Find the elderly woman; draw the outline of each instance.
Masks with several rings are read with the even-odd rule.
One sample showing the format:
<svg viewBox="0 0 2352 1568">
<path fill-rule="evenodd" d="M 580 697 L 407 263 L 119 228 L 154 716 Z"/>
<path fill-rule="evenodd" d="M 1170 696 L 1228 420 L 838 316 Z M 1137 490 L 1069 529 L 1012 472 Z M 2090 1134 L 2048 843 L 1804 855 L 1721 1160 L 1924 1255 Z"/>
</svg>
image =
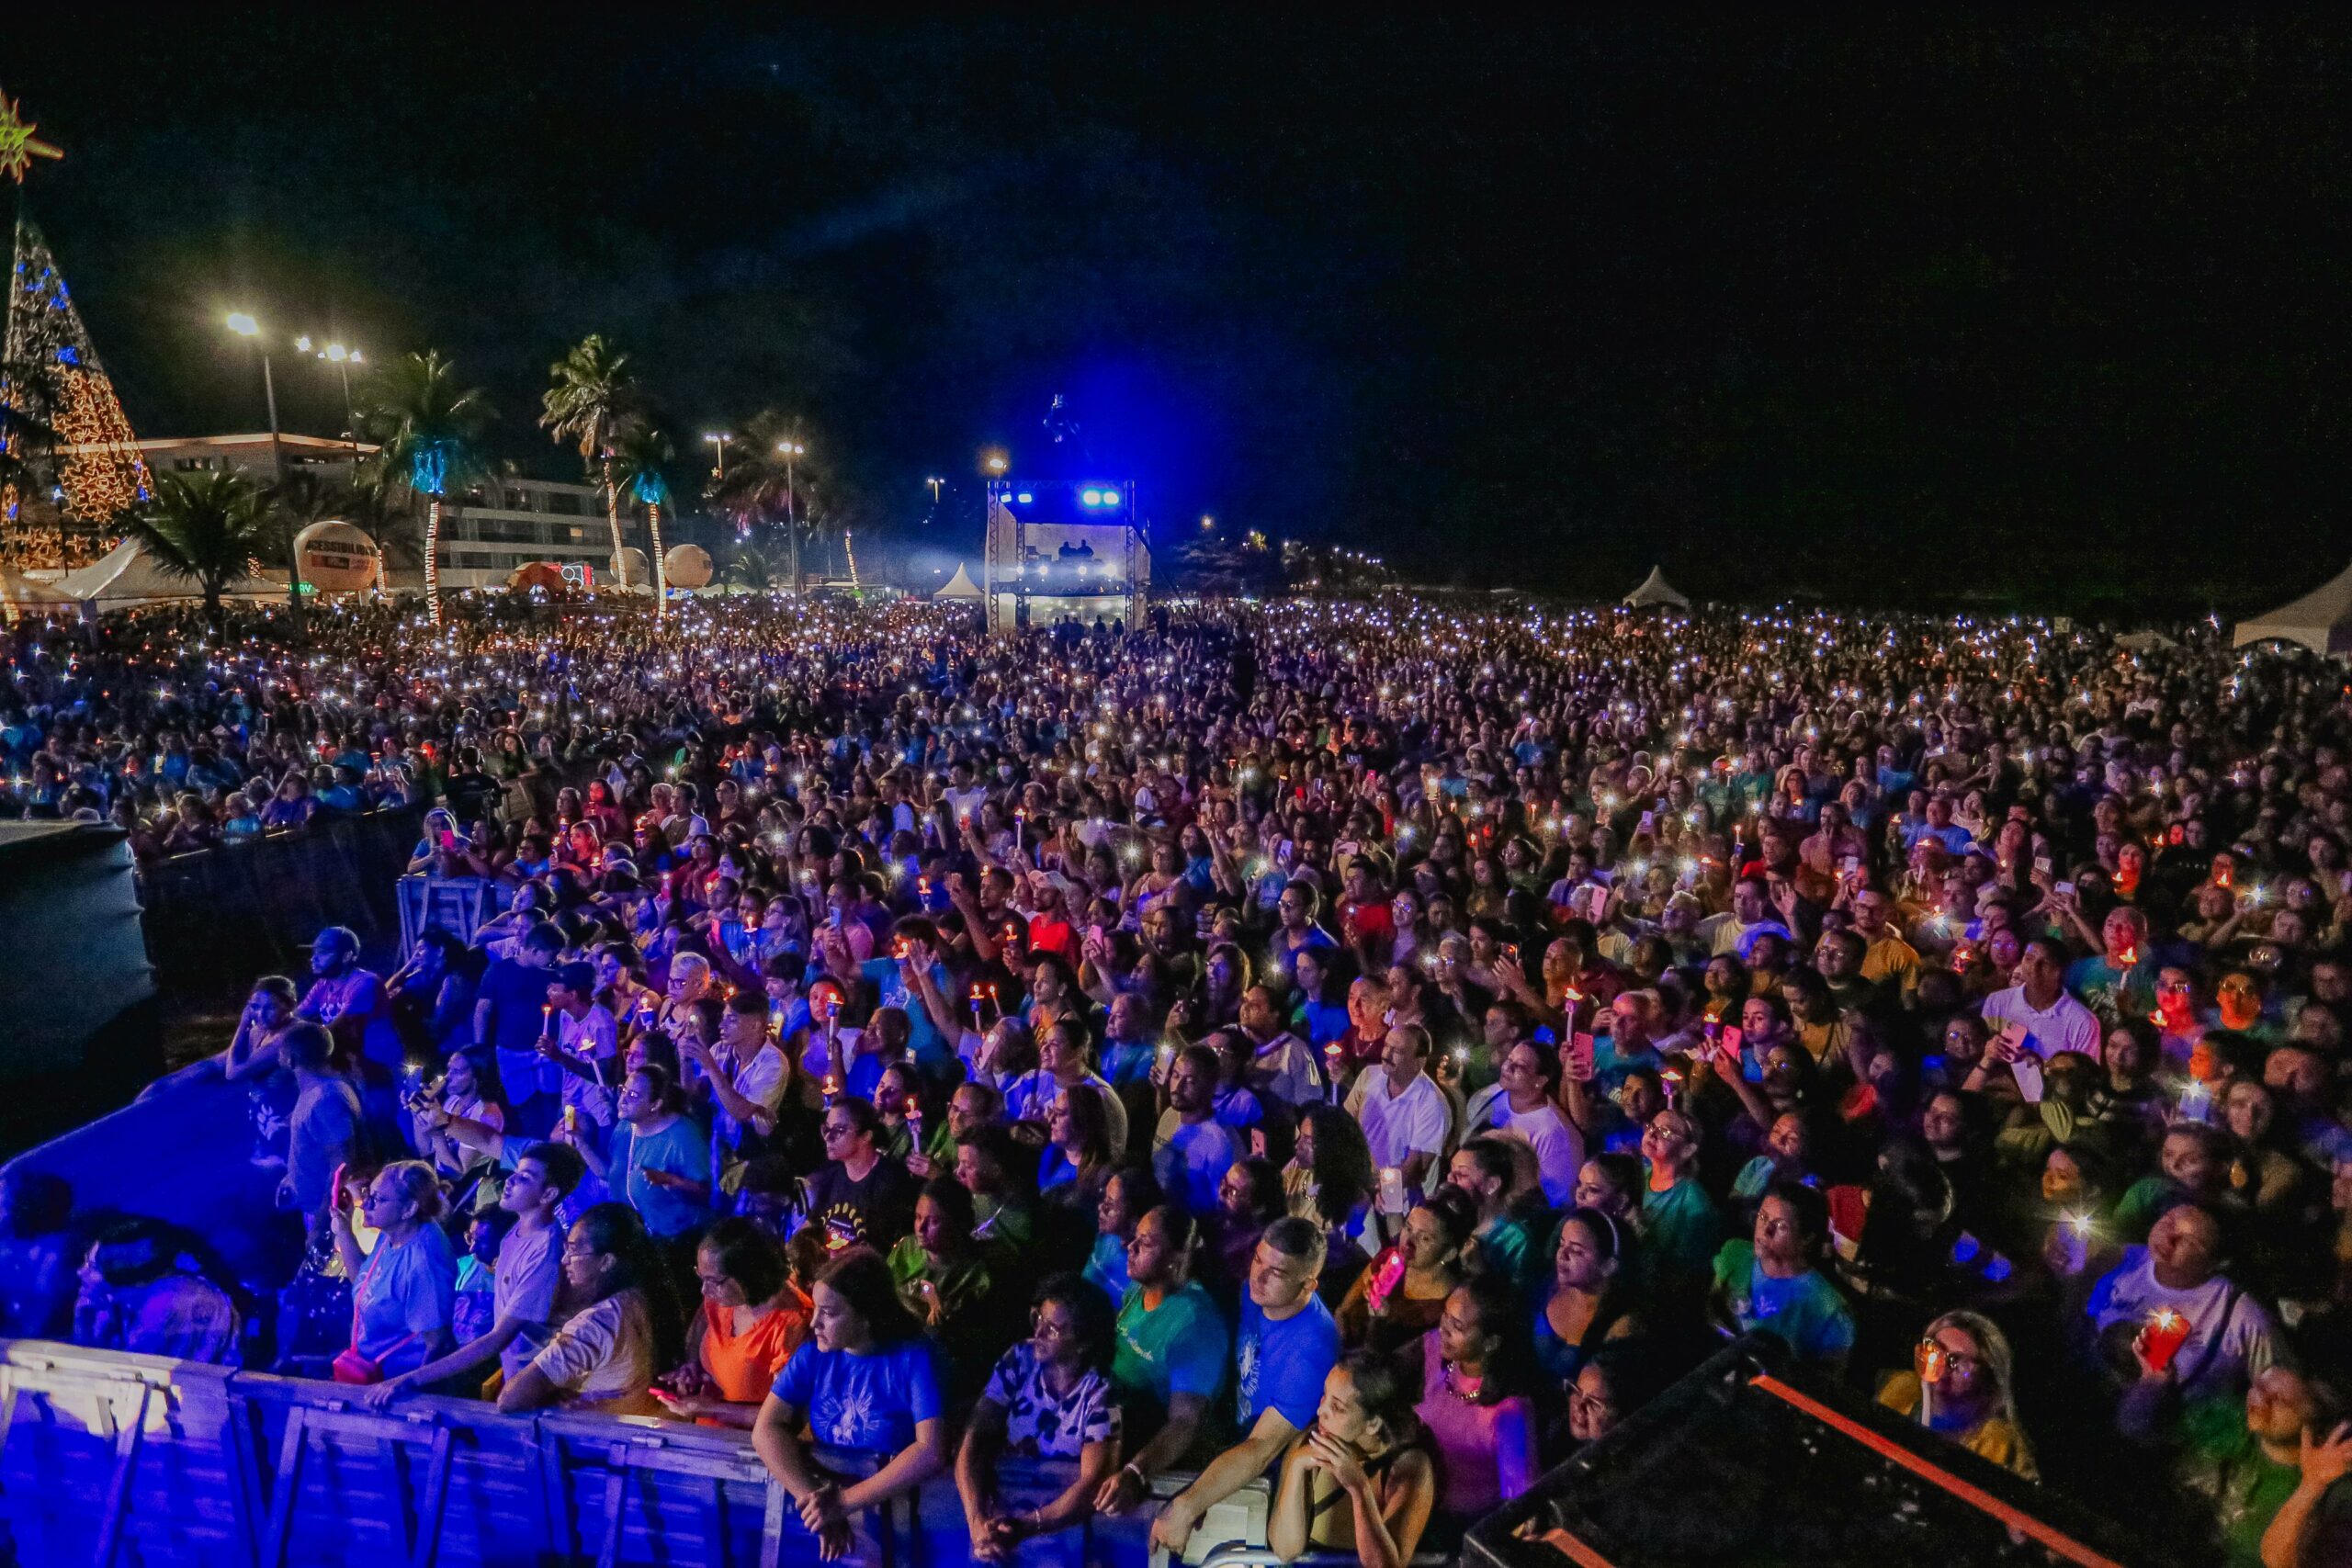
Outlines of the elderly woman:
<svg viewBox="0 0 2352 1568">
<path fill-rule="evenodd" d="M 457 1265 L 448 1239 L 437 1224 L 446 1201 L 430 1166 L 410 1159 L 387 1165 L 375 1176 L 360 1203 L 362 1222 L 378 1234 L 373 1250 L 362 1253 L 351 1208 L 340 1200 L 332 1204 L 330 1223 L 334 1248 L 345 1274 L 354 1280 L 353 1342 L 333 1363 L 337 1382 L 368 1384 L 423 1365 L 450 1348 Z"/>
<path fill-rule="evenodd" d="M 695 1268 L 702 1296 L 699 1313 L 689 1322 L 686 1364 L 650 1391 L 672 1415 L 750 1430 L 768 1390 L 807 1336 L 811 1304 L 790 1280 L 786 1258 L 771 1237 L 747 1218 L 732 1217 L 718 1221 L 700 1240 Z"/>
<path fill-rule="evenodd" d="M 662 1408 L 649 1393 L 655 1369 L 673 1358 L 675 1333 L 666 1274 L 659 1254 L 636 1213 L 625 1203 L 608 1201 L 590 1208 L 570 1229 L 561 1254 L 564 1287 L 558 1304 L 574 1309 L 549 1341 L 499 1393 L 498 1409 L 510 1415 L 556 1404 L 569 1410 L 611 1415 L 660 1416 Z"/>
<path fill-rule="evenodd" d="M 1080 1276 L 1065 1273 L 1047 1280 L 1035 1295 L 1029 1338 L 1016 1342 L 999 1360 L 978 1401 L 956 1458 L 956 1478 L 977 1559 L 1001 1562 L 1021 1540 L 1069 1528 L 1092 1514 L 1096 1494 L 1118 1460 L 1122 1416 L 1107 1375 L 1114 1343 L 1111 1305 Z M 1000 1454 L 1078 1461 L 1076 1476 L 1049 1501 L 1025 1510 L 1007 1511 L 1001 1505 L 992 1468 Z"/>
</svg>

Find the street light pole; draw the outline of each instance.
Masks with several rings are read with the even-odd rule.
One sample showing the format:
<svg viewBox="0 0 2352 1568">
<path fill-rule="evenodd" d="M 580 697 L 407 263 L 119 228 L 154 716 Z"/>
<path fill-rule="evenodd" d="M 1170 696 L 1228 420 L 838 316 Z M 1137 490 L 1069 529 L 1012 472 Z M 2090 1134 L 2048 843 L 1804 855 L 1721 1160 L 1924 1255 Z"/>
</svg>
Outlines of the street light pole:
<svg viewBox="0 0 2352 1568">
<path fill-rule="evenodd" d="M 341 343 L 330 343 L 322 349 L 313 350 L 311 339 L 306 334 L 294 340 L 297 349 L 334 365 L 338 371 L 346 409 L 346 434 L 351 446 L 353 471 L 355 479 L 360 458 L 360 446 L 349 379 L 349 366 L 364 363 L 362 353 L 356 349 L 348 349 Z"/>
<path fill-rule="evenodd" d="M 284 484 L 284 475 L 280 434 L 270 355 L 261 336 L 261 330 L 255 318 L 248 312 L 239 311 L 229 314 L 225 322 L 232 332 L 253 342 L 261 357 L 271 439 L 271 461 L 273 491 Z M 290 532 L 287 536 L 289 604 L 290 614 L 299 631 L 302 617 L 300 561 Z"/>
<path fill-rule="evenodd" d="M 805 455 L 807 448 L 795 439 L 778 442 L 777 451 L 786 459 L 786 487 L 788 563 L 793 581 L 793 592 L 796 598 L 800 594 L 802 587 L 799 544 L 797 524 L 795 465 L 798 456 Z"/>
</svg>

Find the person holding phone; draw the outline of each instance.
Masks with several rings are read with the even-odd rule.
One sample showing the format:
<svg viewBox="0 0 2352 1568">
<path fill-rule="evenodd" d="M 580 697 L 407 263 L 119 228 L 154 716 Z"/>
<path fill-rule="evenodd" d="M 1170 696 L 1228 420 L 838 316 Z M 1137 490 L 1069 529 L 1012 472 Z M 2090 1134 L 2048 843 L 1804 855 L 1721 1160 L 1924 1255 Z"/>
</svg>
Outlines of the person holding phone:
<svg viewBox="0 0 2352 1568">
<path fill-rule="evenodd" d="M 709 1143 L 696 1125 L 678 1111 L 673 1078 L 663 1067 L 649 1063 L 632 1069 L 625 1078 L 616 1107 L 617 1121 L 605 1151 L 600 1154 L 585 1137 L 576 1145 L 591 1170 L 643 1218 L 648 1230 L 659 1239 L 671 1240 L 686 1235 L 706 1222 L 712 1178 Z"/>
<path fill-rule="evenodd" d="M 669 1415 L 709 1425 L 750 1430 L 773 1382 L 808 1336 L 812 1304 L 792 1281 L 783 1251 L 768 1235 L 748 1219 L 731 1216 L 715 1223 L 698 1243 L 695 1269 L 702 1301 L 688 1323 L 685 1361 L 665 1380 L 658 1380 L 647 1390 Z"/>
</svg>

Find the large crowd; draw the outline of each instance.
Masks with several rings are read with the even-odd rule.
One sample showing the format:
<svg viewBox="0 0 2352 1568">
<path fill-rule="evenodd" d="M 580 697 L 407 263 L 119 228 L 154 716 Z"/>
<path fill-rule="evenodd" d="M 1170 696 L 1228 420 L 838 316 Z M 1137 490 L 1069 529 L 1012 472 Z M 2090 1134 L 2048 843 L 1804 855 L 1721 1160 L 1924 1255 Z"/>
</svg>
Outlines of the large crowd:
<svg viewBox="0 0 2352 1568">
<path fill-rule="evenodd" d="M 2028 619 L 1475 612 L 1415 600 L 1169 606 L 1144 624 L 986 638 L 949 609 L 793 605 L 759 598 L 694 604 L 659 628 L 642 610 L 514 607 L 435 629 L 389 608 L 341 612 L 291 644 L 275 620 L 156 615 L 11 633 L 0 711 L 1 813 L 117 821 L 144 857 L 217 848 L 326 812 L 427 805 L 410 871 L 493 886 L 495 917 L 370 966 L 350 931 L 322 931 L 307 977 L 262 977 L 227 1048 L 188 1071 L 241 1082 L 302 1268 L 267 1298 L 209 1263 L 203 1240 L 136 1217 L 76 1230 L 69 1195 L 21 1176 L 0 1187 L 6 1332 L 276 1367 L 355 1384 L 378 1407 L 423 1390 L 743 1427 L 827 1558 L 849 1550 L 865 1510 L 951 1474 L 983 1559 L 1093 1515 L 1155 1508 L 1154 1539 L 1182 1550 L 1253 1479 L 1271 1479 L 1267 1543 L 1394 1568 L 1523 1490 L 1550 1461 L 1602 1436 L 1729 1337 L 1754 1333 L 1958 1449 L 2236 1565 L 2352 1562 L 2352 705 L 2339 667 L 2229 647 L 2213 626 L 2143 639 Z M 1004 1454 L 1074 1460 L 1066 1490 L 1016 1509 L 997 1495 Z"/>
</svg>

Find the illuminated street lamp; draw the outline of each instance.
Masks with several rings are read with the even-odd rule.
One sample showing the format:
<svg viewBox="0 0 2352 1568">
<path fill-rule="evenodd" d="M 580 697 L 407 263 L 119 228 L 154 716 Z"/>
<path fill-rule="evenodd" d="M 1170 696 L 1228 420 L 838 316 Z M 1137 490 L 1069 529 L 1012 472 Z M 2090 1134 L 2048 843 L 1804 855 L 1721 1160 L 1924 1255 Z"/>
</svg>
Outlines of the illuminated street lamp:
<svg viewBox="0 0 2352 1568">
<path fill-rule="evenodd" d="M 1009 466 L 1009 459 L 1001 450 L 991 450 L 983 455 L 982 466 L 989 475 L 999 477 L 1005 473 Z"/>
<path fill-rule="evenodd" d="M 224 322 L 232 333 L 251 342 L 261 357 L 270 432 L 273 487 L 282 485 L 284 478 L 279 424 L 274 392 L 274 377 L 269 355 L 257 321 L 250 312 L 232 311 Z M 301 615 L 301 580 L 300 558 L 288 537 L 288 549 L 289 608 L 299 633 Z"/>
<path fill-rule="evenodd" d="M 338 342 L 316 348 L 308 334 L 296 337 L 294 345 L 298 350 L 334 366 L 338 373 L 346 407 L 346 428 L 352 449 L 355 472 L 359 459 L 359 440 L 350 388 L 349 370 L 352 366 L 364 364 L 363 354 Z"/>
<path fill-rule="evenodd" d="M 248 312 L 237 311 L 227 315 L 226 325 L 230 331 L 254 344 L 261 358 L 270 429 L 273 483 L 283 479 L 283 473 L 278 418 L 275 401 L 274 378 L 269 352 L 261 340 L 261 330 L 255 318 Z"/>
<path fill-rule="evenodd" d="M 722 484 L 724 480 L 725 455 L 727 446 L 733 439 L 731 433 L 708 433 L 702 437 L 706 442 L 714 446 L 717 451 L 716 477 Z"/>
</svg>

